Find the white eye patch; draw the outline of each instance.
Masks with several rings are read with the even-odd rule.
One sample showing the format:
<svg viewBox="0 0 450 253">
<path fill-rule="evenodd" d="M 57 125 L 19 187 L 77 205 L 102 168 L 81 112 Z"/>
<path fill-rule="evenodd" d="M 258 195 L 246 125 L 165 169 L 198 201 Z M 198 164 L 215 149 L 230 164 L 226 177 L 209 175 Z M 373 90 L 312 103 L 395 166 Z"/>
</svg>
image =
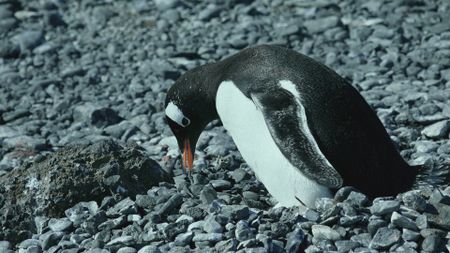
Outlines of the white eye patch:
<svg viewBox="0 0 450 253">
<path fill-rule="evenodd" d="M 183 112 L 179 109 L 179 107 L 172 102 L 169 102 L 169 103 L 166 108 L 165 111 L 166 116 L 179 125 L 183 127 L 185 127 L 189 125 L 190 123 L 190 119 L 185 116 L 184 116 Z"/>
</svg>

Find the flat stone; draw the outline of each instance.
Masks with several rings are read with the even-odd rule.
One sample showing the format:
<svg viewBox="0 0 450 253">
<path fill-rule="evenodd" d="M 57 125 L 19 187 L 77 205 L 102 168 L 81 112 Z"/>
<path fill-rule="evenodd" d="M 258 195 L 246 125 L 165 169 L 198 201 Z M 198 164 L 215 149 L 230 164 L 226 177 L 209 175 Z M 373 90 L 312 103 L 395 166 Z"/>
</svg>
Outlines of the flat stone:
<svg viewBox="0 0 450 253">
<path fill-rule="evenodd" d="M 427 137 L 430 138 L 435 138 L 437 139 L 447 137 L 450 130 L 450 120 L 444 120 L 435 123 L 424 128 L 421 133 Z"/>
<path fill-rule="evenodd" d="M 114 239 L 108 242 L 105 246 L 107 248 L 119 245 L 127 246 L 134 245 L 135 243 L 135 238 L 134 240 L 133 236 L 130 236 L 126 235 L 128 236 L 121 236 Z"/>
<path fill-rule="evenodd" d="M 400 228 L 405 228 L 411 230 L 417 231 L 418 229 L 414 221 L 394 211 L 392 214 L 391 219 L 391 223 Z"/>
<path fill-rule="evenodd" d="M 231 188 L 231 183 L 229 181 L 221 179 L 217 179 L 219 180 L 211 180 L 210 183 L 214 189 L 219 190 L 217 191 L 227 190 Z"/>
<path fill-rule="evenodd" d="M 221 233 L 201 233 L 195 235 L 192 240 L 195 242 L 203 242 L 201 241 L 216 242 L 221 241 L 223 238 L 223 234 Z"/>
<path fill-rule="evenodd" d="M 251 239 L 253 239 L 255 236 L 251 229 L 250 228 L 248 222 L 244 221 L 245 220 L 240 220 L 236 225 L 235 234 L 235 238 L 239 241 L 245 241 Z"/>
<path fill-rule="evenodd" d="M 287 239 L 286 242 L 285 248 L 286 252 L 292 252 L 292 253 L 296 252 L 300 252 L 300 250 L 304 240 L 305 240 L 306 236 L 303 231 L 299 228 L 296 228 L 295 230 L 287 234 L 286 239 Z"/>
<path fill-rule="evenodd" d="M 417 241 L 419 239 L 420 235 L 418 232 L 407 229 L 403 229 L 402 234 L 402 238 L 406 241 Z"/>
<path fill-rule="evenodd" d="M 140 253 L 161 253 L 161 252 L 158 248 L 157 246 L 151 245 L 147 245 L 143 247 L 137 252 Z"/>
<path fill-rule="evenodd" d="M 374 200 L 373 204 L 370 208 L 371 213 L 375 215 L 381 216 L 382 215 L 389 214 L 395 211 L 398 211 L 400 207 L 400 202 L 396 200 Z"/>
<path fill-rule="evenodd" d="M 313 225 L 312 228 L 312 232 L 313 236 L 319 239 L 324 239 L 334 241 L 339 240 L 341 239 L 341 235 L 336 231 L 329 227 L 324 225 Z"/>
<path fill-rule="evenodd" d="M 401 232 L 400 231 L 396 229 L 392 229 L 385 227 L 378 229 L 377 233 L 375 235 L 370 243 L 369 248 L 373 249 L 382 250 L 388 249 L 389 247 L 393 245 L 399 241 L 401 236 Z"/>
<path fill-rule="evenodd" d="M 213 200 L 217 199 L 217 192 L 209 185 L 205 185 L 201 191 L 200 192 L 200 200 L 205 204 L 210 204 Z"/>
<path fill-rule="evenodd" d="M 339 18 L 336 16 L 328 16 L 330 17 L 319 18 L 321 19 L 310 20 L 306 20 L 303 24 L 307 29 L 310 33 L 317 33 L 326 31 L 326 30 L 331 28 L 337 26 L 339 22 Z"/>
<path fill-rule="evenodd" d="M 423 212 L 426 208 L 427 204 L 425 199 L 417 193 L 411 191 L 404 194 L 403 193 L 402 199 L 405 205 L 406 206 L 415 210 L 419 212 Z"/>
<path fill-rule="evenodd" d="M 55 218 L 51 218 L 48 223 L 48 226 L 52 231 L 57 232 L 66 232 L 73 228 L 72 227 L 73 223 L 67 218 L 61 218 L 59 219 Z"/>
</svg>

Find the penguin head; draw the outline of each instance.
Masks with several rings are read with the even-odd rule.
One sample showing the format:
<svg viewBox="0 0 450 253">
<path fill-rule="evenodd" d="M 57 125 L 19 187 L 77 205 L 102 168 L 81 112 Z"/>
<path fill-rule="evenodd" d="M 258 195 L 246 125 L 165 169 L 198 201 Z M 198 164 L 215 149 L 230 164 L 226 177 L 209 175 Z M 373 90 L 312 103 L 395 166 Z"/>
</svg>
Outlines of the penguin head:
<svg viewBox="0 0 450 253">
<path fill-rule="evenodd" d="M 183 167 L 189 170 L 193 168 L 193 161 L 196 144 L 201 133 L 207 124 L 212 120 L 211 115 L 211 110 L 215 110 L 215 107 L 205 102 L 207 100 L 200 87 L 194 85 L 190 82 L 186 82 L 185 78 L 182 77 L 168 90 L 165 103 L 165 112 L 167 123 L 175 136 L 182 155 Z"/>
</svg>

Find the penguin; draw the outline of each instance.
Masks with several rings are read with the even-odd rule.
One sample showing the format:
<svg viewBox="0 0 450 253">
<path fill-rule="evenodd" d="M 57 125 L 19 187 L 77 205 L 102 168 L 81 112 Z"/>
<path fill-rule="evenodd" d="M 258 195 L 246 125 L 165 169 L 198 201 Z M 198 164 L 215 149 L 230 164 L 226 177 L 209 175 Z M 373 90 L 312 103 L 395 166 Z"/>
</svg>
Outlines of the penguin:
<svg viewBox="0 0 450 253">
<path fill-rule="evenodd" d="M 410 189 L 414 182 L 417 171 L 413 166 L 409 166 L 400 155 L 377 115 L 355 88 L 347 81 L 325 65 L 295 51 L 280 46 L 262 45 L 245 49 L 223 60 L 198 67 L 184 73 L 167 92 L 165 107 L 166 120 L 177 140 L 182 156 L 183 166 L 188 170 L 192 169 L 196 143 L 205 126 L 214 119 L 220 119 L 224 127 L 231 136 L 243 158 L 269 192 L 278 202 L 280 206 L 304 205 L 313 209 L 317 199 L 324 197 L 332 198 L 334 193 L 343 186 L 353 186 L 372 199 L 381 196 L 391 196 Z"/>
</svg>

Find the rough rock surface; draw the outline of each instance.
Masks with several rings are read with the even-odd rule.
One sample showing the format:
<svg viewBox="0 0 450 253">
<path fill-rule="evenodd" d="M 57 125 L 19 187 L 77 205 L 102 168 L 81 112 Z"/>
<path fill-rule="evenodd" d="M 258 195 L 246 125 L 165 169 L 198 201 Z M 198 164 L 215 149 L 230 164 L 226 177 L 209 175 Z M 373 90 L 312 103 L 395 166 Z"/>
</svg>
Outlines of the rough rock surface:
<svg viewBox="0 0 450 253">
<path fill-rule="evenodd" d="M 146 157 L 141 149 L 135 145 L 123 147 L 113 140 L 104 140 L 91 145 L 81 145 L 71 146 L 45 156 L 39 156 L 32 162 L 27 162 L 10 173 L 0 176 L 0 214 L 0 223 L 1 229 L 0 238 L 17 241 L 17 236 L 23 234 L 24 230 L 35 231 L 34 217 L 41 216 L 58 217 L 65 216 L 65 210 L 79 202 L 86 201 L 96 201 L 100 203 L 103 198 L 112 194 L 119 194 L 123 196 L 134 196 L 145 192 L 149 187 L 157 185 L 161 182 L 171 180 L 155 161 Z M 59 228 L 51 231 L 63 231 L 67 229 Z"/>
</svg>

